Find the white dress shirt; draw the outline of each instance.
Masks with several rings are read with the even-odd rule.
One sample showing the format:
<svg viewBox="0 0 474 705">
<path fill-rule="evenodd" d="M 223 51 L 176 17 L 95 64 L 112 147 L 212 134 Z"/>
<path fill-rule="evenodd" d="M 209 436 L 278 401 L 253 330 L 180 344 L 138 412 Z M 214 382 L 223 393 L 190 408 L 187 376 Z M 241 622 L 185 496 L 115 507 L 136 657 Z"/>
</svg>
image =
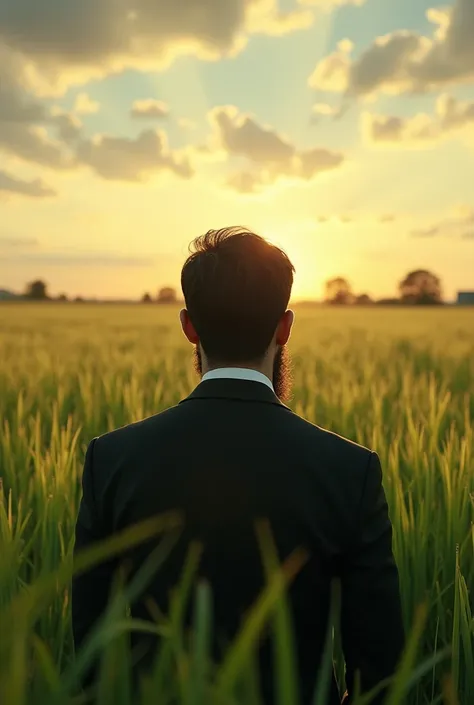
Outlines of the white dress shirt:
<svg viewBox="0 0 474 705">
<path fill-rule="evenodd" d="M 272 381 L 265 375 L 257 370 L 246 368 L 236 368 L 230 367 L 228 368 L 217 368 L 206 373 L 202 378 L 202 382 L 210 380 L 221 379 L 233 379 L 258 382 L 264 384 L 274 391 L 274 387 Z"/>
</svg>

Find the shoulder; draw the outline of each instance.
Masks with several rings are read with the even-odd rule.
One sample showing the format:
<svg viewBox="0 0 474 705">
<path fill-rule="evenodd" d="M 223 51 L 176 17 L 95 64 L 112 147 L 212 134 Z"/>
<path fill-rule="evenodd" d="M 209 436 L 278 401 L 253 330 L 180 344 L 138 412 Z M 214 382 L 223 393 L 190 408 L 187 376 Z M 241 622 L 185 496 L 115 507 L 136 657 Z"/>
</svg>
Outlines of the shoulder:
<svg viewBox="0 0 474 705">
<path fill-rule="evenodd" d="M 136 449 L 147 445 L 149 441 L 156 437 L 156 433 L 162 433 L 168 426 L 173 425 L 180 410 L 180 406 L 174 406 L 164 411 L 133 423 L 128 424 L 96 437 L 92 442 L 94 458 L 99 457 L 99 459 L 113 455 L 119 455 L 124 453 L 128 447 Z"/>
<path fill-rule="evenodd" d="M 297 428 L 301 438 L 306 440 L 307 443 L 317 449 L 326 459 L 350 461 L 353 466 L 355 464 L 367 467 L 374 453 L 371 449 L 334 432 L 321 427 L 295 414 L 292 414 L 292 424 Z"/>
</svg>

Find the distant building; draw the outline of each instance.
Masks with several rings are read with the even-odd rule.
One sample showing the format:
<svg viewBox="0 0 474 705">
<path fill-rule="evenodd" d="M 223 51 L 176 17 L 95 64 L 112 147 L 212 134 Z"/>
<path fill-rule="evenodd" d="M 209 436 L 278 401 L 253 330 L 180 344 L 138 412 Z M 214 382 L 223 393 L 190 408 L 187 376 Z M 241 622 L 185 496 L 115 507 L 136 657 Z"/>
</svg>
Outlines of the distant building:
<svg viewBox="0 0 474 705">
<path fill-rule="evenodd" d="M 457 304 L 460 305 L 470 305 L 474 306 L 474 291 L 470 291 L 472 292 L 459 292 L 458 295 Z"/>
</svg>

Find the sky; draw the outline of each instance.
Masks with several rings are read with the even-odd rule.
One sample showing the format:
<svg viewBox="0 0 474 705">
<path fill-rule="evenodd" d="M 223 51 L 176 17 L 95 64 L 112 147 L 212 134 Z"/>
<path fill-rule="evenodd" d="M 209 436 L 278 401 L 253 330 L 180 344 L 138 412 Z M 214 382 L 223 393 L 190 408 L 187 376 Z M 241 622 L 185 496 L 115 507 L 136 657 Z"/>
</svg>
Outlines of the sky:
<svg viewBox="0 0 474 705">
<path fill-rule="evenodd" d="M 294 299 L 320 298 L 327 278 L 346 276 L 356 292 L 379 297 L 395 295 L 399 281 L 410 269 L 429 268 L 442 278 L 446 298 L 453 299 L 458 290 L 474 289 L 474 0 L 455 0 L 438 6 L 427 0 L 135 0 L 0 0 L 0 287 L 22 291 L 29 280 L 44 278 L 51 294 L 135 298 L 166 285 L 179 287 L 180 271 L 191 240 L 212 228 L 243 224 L 287 250 L 296 267 Z"/>
</svg>

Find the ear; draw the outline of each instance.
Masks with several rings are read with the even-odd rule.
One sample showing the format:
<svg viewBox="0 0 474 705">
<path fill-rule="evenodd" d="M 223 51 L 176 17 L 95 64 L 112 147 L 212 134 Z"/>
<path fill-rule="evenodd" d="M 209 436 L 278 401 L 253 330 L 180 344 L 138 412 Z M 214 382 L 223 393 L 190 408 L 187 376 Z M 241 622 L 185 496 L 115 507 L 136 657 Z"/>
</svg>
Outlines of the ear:
<svg viewBox="0 0 474 705">
<path fill-rule="evenodd" d="M 184 309 L 180 311 L 180 316 L 181 326 L 184 334 L 190 343 L 196 346 L 199 342 L 199 337 L 190 319 L 188 311 Z"/>
<path fill-rule="evenodd" d="M 279 324 L 277 329 L 276 340 L 277 345 L 282 346 L 286 345 L 290 338 L 295 317 L 295 313 L 291 310 L 286 311 Z"/>
</svg>

